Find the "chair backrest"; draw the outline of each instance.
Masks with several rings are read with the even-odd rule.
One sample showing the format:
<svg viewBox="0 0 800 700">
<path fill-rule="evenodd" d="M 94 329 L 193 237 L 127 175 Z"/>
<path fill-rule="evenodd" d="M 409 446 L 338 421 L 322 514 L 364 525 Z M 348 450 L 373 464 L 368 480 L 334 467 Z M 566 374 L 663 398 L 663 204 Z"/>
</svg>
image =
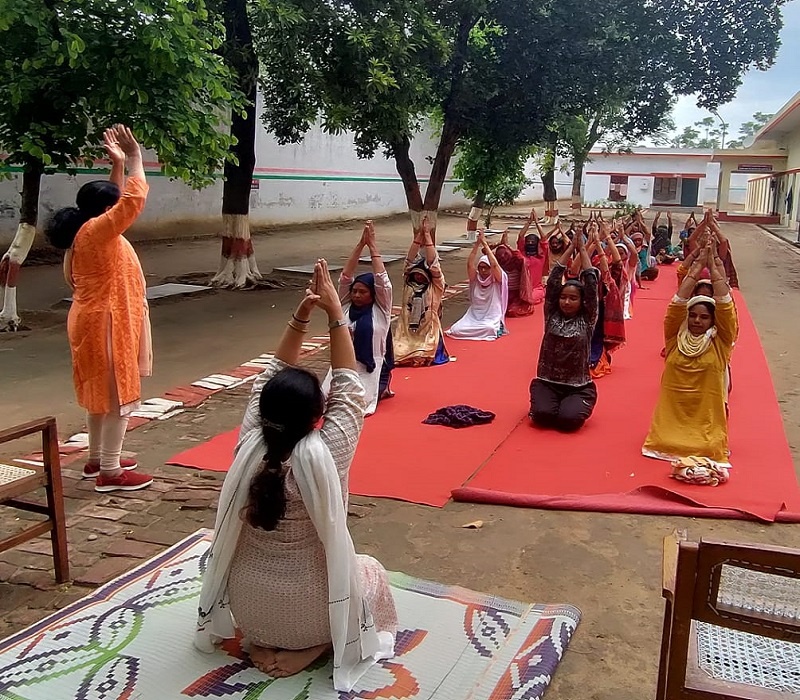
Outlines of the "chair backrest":
<svg viewBox="0 0 800 700">
<path fill-rule="evenodd" d="M 725 628 L 786 641 L 800 642 L 800 550 L 771 546 L 717 542 L 700 540 L 693 554 L 695 569 L 692 619 Z M 692 543 L 681 543 L 681 550 Z"/>
</svg>

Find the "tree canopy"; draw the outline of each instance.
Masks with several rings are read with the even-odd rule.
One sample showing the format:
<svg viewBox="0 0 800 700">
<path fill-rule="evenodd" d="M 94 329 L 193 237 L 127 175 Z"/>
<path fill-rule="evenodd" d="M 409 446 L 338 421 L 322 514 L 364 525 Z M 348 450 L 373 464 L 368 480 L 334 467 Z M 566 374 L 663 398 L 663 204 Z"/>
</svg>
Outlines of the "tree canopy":
<svg viewBox="0 0 800 700">
<path fill-rule="evenodd" d="M 8 154 L 7 163 L 28 166 L 36 164 L 62 169 L 74 168 L 81 160 L 97 155 L 101 131 L 114 121 L 131 123 L 146 146 L 155 149 L 168 174 L 200 187 L 213 179 L 227 152 L 230 138 L 218 127 L 227 120 L 228 108 L 238 108 L 237 98 L 230 89 L 230 76 L 217 52 L 223 35 L 222 25 L 209 14 L 202 0 L 124 0 L 112 3 L 99 0 L 17 0 L 3 4 L 0 13 L 0 61 L 4 74 L 0 87 L 0 148 Z"/>
<path fill-rule="evenodd" d="M 260 0 L 254 13 L 266 95 L 265 122 L 281 141 L 297 141 L 317 119 L 329 133 L 353 132 L 358 154 L 364 158 L 382 150 L 395 160 L 412 210 L 436 208 L 439 192 L 430 189 L 440 185 L 458 141 L 472 137 L 506 148 L 546 141 L 559 116 L 591 118 L 598 112 L 619 106 L 617 127 L 633 135 L 657 128 L 675 95 L 696 93 L 700 103 L 711 108 L 733 97 L 745 69 L 768 67 L 777 51 L 781 0 L 734 0 L 724 4 L 716 0 L 669 0 L 664 3 L 642 3 L 637 0 L 611 0 L 610 4 L 575 0 L 553 3 L 542 0 L 463 0 L 439 4 L 420 0 L 353 0 L 349 2 L 306 0 Z M 440 145 L 432 162 L 431 183 L 423 200 L 407 147 L 421 121 L 433 114 L 441 126 Z"/>
</svg>

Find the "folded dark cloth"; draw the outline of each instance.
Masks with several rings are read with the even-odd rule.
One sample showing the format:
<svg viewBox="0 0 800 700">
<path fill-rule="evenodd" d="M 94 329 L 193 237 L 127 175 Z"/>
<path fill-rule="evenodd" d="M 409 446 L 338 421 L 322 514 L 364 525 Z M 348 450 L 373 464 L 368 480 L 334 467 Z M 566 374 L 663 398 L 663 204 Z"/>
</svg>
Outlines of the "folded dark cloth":
<svg viewBox="0 0 800 700">
<path fill-rule="evenodd" d="M 489 423 L 495 419 L 495 414 L 491 412 L 472 407 L 468 405 L 453 405 L 441 408 L 428 416 L 422 423 L 433 425 L 439 425 L 456 428 L 460 428 Z"/>
</svg>

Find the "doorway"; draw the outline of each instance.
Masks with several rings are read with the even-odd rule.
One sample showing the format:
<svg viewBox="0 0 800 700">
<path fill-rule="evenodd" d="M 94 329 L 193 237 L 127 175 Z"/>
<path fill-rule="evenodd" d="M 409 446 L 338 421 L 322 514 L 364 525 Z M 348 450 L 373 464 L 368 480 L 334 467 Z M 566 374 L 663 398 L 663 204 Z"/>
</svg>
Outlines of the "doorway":
<svg viewBox="0 0 800 700">
<path fill-rule="evenodd" d="M 691 178 L 692 179 L 682 178 L 682 182 L 680 204 L 683 207 L 694 207 L 698 206 L 699 185 L 699 179 Z"/>
</svg>

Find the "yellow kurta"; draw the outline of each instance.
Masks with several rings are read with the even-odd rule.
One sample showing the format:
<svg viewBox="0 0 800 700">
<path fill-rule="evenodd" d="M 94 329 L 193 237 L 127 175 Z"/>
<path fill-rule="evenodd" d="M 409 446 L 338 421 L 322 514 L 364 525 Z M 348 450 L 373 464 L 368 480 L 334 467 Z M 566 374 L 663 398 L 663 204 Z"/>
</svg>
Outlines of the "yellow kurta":
<svg viewBox="0 0 800 700">
<path fill-rule="evenodd" d="M 103 414 L 110 411 L 109 379 L 113 362 L 119 402 L 123 407 L 140 399 L 141 390 L 140 377 L 144 372 L 140 361 L 143 333 L 147 335 L 149 324 L 144 276 L 139 260 L 132 246 L 122 235 L 134 222 L 144 207 L 148 190 L 146 182 L 141 178 L 129 177 L 120 200 L 107 212 L 88 221 L 78 232 L 71 251 L 69 277 L 74 290 L 73 301 L 68 318 L 68 335 L 72 353 L 74 384 L 79 405 L 92 414 Z"/>
<path fill-rule="evenodd" d="M 726 411 L 727 385 L 727 370 L 733 346 L 738 333 L 738 325 L 734 302 L 717 302 L 715 314 L 717 333 L 706 352 L 696 357 L 688 357 L 679 351 L 677 344 L 678 332 L 687 315 L 686 303 L 670 302 L 665 320 L 666 365 L 662 376 L 660 395 L 643 449 L 644 455 L 665 459 L 692 456 L 703 456 L 722 463 L 728 463 L 728 431 Z"/>
<path fill-rule="evenodd" d="M 403 287 L 403 298 L 400 314 L 393 331 L 393 347 L 396 366 L 427 366 L 434 363 L 442 336 L 441 313 L 443 296 L 446 287 L 438 256 L 428 268 L 431 282 L 422 296 L 416 299 L 413 288 L 406 282 Z M 415 303 L 421 306 L 416 310 L 420 317 L 418 328 L 411 329 L 410 317 L 414 314 Z M 404 274 L 405 278 L 414 269 L 415 265 L 407 262 Z"/>
</svg>

